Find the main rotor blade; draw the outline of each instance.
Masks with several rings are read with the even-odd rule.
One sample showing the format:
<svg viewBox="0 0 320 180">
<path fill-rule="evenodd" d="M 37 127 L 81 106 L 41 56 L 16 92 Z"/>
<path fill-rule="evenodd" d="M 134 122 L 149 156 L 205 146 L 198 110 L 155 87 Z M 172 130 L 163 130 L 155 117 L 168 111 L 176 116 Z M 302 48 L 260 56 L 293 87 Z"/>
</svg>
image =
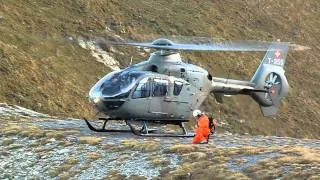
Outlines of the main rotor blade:
<svg viewBox="0 0 320 180">
<path fill-rule="evenodd" d="M 99 33 L 99 35 L 94 35 L 87 32 L 81 32 L 77 35 L 64 35 L 62 36 L 29 34 L 27 35 L 28 39 L 36 41 L 60 43 L 72 43 L 76 42 L 80 40 L 90 40 L 96 43 L 111 45 L 124 46 L 137 46 L 157 49 L 170 50 L 178 50 L 201 51 L 268 51 L 266 50 L 273 51 L 276 49 L 268 49 L 271 43 L 286 44 L 290 43 L 284 42 L 278 42 L 256 41 L 243 41 L 227 40 L 220 38 L 199 37 L 187 36 L 170 36 L 159 39 L 160 36 L 149 36 L 141 38 L 143 39 L 149 39 L 159 37 L 155 41 L 151 42 L 130 42 L 124 40 L 121 36 L 115 35 L 108 35 Z M 301 51 L 311 49 L 310 47 L 300 45 L 296 44 L 290 44 L 290 49 L 292 51 Z M 9 29 L 0 26 L 0 32 L 11 33 Z M 154 43 L 160 40 L 172 42 L 168 44 L 160 44 Z M 20 37 L 26 36 L 25 34 L 21 34 L 17 32 L 13 32 L 15 36 Z M 142 39 L 140 38 L 134 38 L 132 39 Z"/>
<path fill-rule="evenodd" d="M 103 39 L 104 38 L 99 38 L 94 40 L 97 42 L 111 45 L 130 46 L 136 46 L 141 47 L 152 48 L 162 50 L 175 50 L 198 51 L 265 51 L 270 50 L 268 51 L 272 51 L 274 50 L 269 48 L 272 43 L 284 43 L 282 42 L 274 42 L 252 41 L 232 41 L 232 40 L 212 42 L 205 42 L 183 43 L 176 43 L 168 39 L 158 39 L 152 42 L 115 42 Z"/>
</svg>

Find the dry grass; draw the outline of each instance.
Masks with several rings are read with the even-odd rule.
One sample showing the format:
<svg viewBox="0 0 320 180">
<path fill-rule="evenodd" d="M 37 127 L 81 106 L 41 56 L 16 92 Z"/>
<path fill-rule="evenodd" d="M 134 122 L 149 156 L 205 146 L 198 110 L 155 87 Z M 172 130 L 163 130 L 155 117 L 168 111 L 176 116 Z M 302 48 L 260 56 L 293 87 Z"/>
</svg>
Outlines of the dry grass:
<svg viewBox="0 0 320 180">
<path fill-rule="evenodd" d="M 128 140 L 123 140 L 121 141 L 121 145 L 126 147 L 133 148 L 136 146 L 138 146 L 139 142 L 139 141 L 132 139 L 126 139 Z"/>
<path fill-rule="evenodd" d="M 77 151 L 81 151 L 85 150 L 85 145 L 81 144 L 79 144 L 77 148 Z"/>
<path fill-rule="evenodd" d="M 129 179 L 132 180 L 146 180 L 147 178 L 143 176 L 133 175 L 132 176 L 131 175 Z"/>
<path fill-rule="evenodd" d="M 198 150 L 198 147 L 196 145 L 190 144 L 179 144 L 171 146 L 168 150 L 168 152 L 173 153 L 177 153 L 182 154 L 187 153 L 194 152 Z"/>
<path fill-rule="evenodd" d="M 29 146 L 34 148 L 39 146 L 40 145 L 40 141 L 35 141 L 37 142 L 32 142 Z"/>
<path fill-rule="evenodd" d="M 59 146 L 64 146 L 64 147 L 73 145 L 73 143 L 69 141 L 65 140 L 60 140 L 58 143 Z"/>
<path fill-rule="evenodd" d="M 99 153 L 95 152 L 92 152 L 87 155 L 90 161 L 94 161 L 99 159 L 100 157 L 101 159 L 101 155 Z"/>
<path fill-rule="evenodd" d="M 253 155 L 263 153 L 265 153 L 266 149 L 267 148 L 254 147 L 248 146 L 244 146 L 246 147 L 241 147 L 241 150 L 240 148 L 238 153 L 240 154 L 249 155 Z"/>
<path fill-rule="evenodd" d="M 185 163 L 183 164 L 176 169 L 176 170 L 169 172 L 169 177 L 173 177 L 175 179 L 189 179 L 191 175 L 190 171 L 191 173 L 193 169 L 193 167 L 191 163 Z"/>
<path fill-rule="evenodd" d="M 282 162 L 277 162 L 277 165 L 275 166 L 270 165 L 266 164 L 263 165 L 260 163 L 251 167 L 245 171 L 249 176 L 255 179 L 259 178 L 264 179 L 275 179 L 281 177 L 281 179 L 289 180 L 290 179 L 308 179 L 312 177 L 319 177 L 319 171 L 320 167 L 318 166 L 313 165 L 309 164 L 304 164 L 297 166 L 292 166 L 291 164 L 287 164 L 286 167 L 289 170 L 284 171 L 283 166 L 284 165 L 280 163 Z"/>
<path fill-rule="evenodd" d="M 74 171 L 70 171 L 70 169 L 78 163 L 78 161 L 76 157 L 68 157 L 70 158 L 66 159 L 64 163 L 57 167 L 49 171 L 49 176 L 53 178 L 59 176 L 59 179 L 70 179 L 70 178 L 75 176 L 76 174 L 76 172 Z"/>
<path fill-rule="evenodd" d="M 48 132 L 44 135 L 48 138 L 53 138 L 57 140 L 61 139 L 63 136 L 64 132 L 60 131 L 51 131 L 53 132 Z"/>
<path fill-rule="evenodd" d="M 309 172 L 305 171 L 303 172 L 291 172 L 286 176 L 283 178 L 281 178 L 285 180 L 298 179 L 306 179 L 311 180 L 309 179 L 314 179 L 318 180 L 320 178 L 319 174 L 320 173 L 316 174 Z"/>
<path fill-rule="evenodd" d="M 37 138 L 43 137 L 45 136 L 45 132 L 42 130 L 41 130 L 39 126 L 34 125 L 30 125 L 28 126 L 23 128 L 21 132 L 20 131 L 19 135 L 27 137 L 39 137 Z"/>
<path fill-rule="evenodd" d="M 15 121 L 20 121 L 20 116 L 14 115 L 10 115 L 9 117 L 9 121 L 12 121 L 10 122 Z"/>
<path fill-rule="evenodd" d="M 241 179 L 249 179 L 248 177 L 241 173 L 233 172 L 228 171 L 228 169 L 225 164 L 217 164 L 213 163 L 210 161 L 200 161 L 191 163 L 190 162 L 184 163 L 175 170 L 171 171 L 166 175 L 165 174 L 164 179 L 232 179 L 236 180 Z"/>
<path fill-rule="evenodd" d="M 152 166 L 157 167 L 168 167 L 166 166 L 170 165 L 170 161 L 168 160 L 157 158 L 153 158 L 151 161 Z"/>
<path fill-rule="evenodd" d="M 15 135 L 19 134 L 22 130 L 22 127 L 20 125 L 12 124 L 8 124 L 7 126 L 2 129 L 1 130 L 2 133 L 6 135 Z"/>
<path fill-rule="evenodd" d="M 185 161 L 191 161 L 195 162 L 193 161 L 198 161 L 207 159 L 207 154 L 203 152 L 192 152 L 187 154 L 183 154 L 183 156 L 182 156 Z"/>
<path fill-rule="evenodd" d="M 267 179 L 274 179 L 280 177 L 283 179 L 306 179 L 313 177 L 313 178 L 319 176 L 320 172 L 319 149 L 315 149 L 303 147 L 292 147 L 283 147 L 278 149 L 279 157 L 265 159 L 252 166 L 245 170 L 245 171 L 249 176 L 254 178 L 254 179 L 258 178 Z"/>
<path fill-rule="evenodd" d="M 282 158 L 278 159 L 283 162 L 297 163 L 301 163 L 306 164 L 314 162 L 320 163 L 320 150 L 318 149 L 311 149 L 306 147 L 302 147 L 298 146 L 300 147 L 288 147 L 284 149 L 282 149 L 281 153 L 292 155 L 290 156 L 286 156 Z M 292 156 L 293 155 L 295 156 Z"/>
<path fill-rule="evenodd" d="M 78 161 L 76 157 L 69 157 L 65 162 L 65 164 L 72 165 L 74 165 L 78 163 Z"/>
<path fill-rule="evenodd" d="M 53 177 L 57 177 L 59 174 L 62 174 L 68 171 L 72 168 L 72 165 L 66 164 L 62 164 L 64 165 L 61 165 L 49 171 L 49 176 L 53 178 Z"/>
<path fill-rule="evenodd" d="M 92 136 L 83 136 L 78 138 L 79 142 L 79 143 L 83 144 L 98 145 L 102 140 L 101 138 Z"/>
<path fill-rule="evenodd" d="M 23 145 L 19 144 L 12 144 L 10 145 L 9 145 L 8 149 L 12 150 L 13 149 L 19 149 L 25 147 Z"/>
<path fill-rule="evenodd" d="M 130 139 L 126 140 L 122 140 L 121 142 L 121 146 L 117 147 L 114 147 L 111 149 L 116 150 L 123 150 L 128 149 L 140 151 L 145 152 L 153 152 L 159 150 L 160 143 L 156 141 L 141 141 L 141 142 L 136 140 Z"/>
<path fill-rule="evenodd" d="M 4 139 L 1 145 L 3 146 L 7 146 L 14 143 L 14 140 L 12 139 Z"/>
<path fill-rule="evenodd" d="M 142 142 L 138 144 L 138 145 L 133 148 L 136 150 L 138 150 L 144 152 L 153 152 L 159 150 L 160 143 L 158 142 L 148 141 L 144 141 L 146 142 Z"/>
<path fill-rule="evenodd" d="M 106 176 L 102 179 L 109 180 L 114 180 L 125 179 L 125 176 L 122 175 L 118 172 L 120 171 L 114 170 L 110 170 L 107 175 L 108 176 Z"/>
<path fill-rule="evenodd" d="M 258 165 L 254 165 L 246 170 L 245 171 L 248 175 L 249 176 L 254 178 L 267 179 L 275 179 L 283 175 L 283 172 L 281 168 L 277 167 L 269 166 L 266 164 L 264 165 L 260 164 Z"/>
<path fill-rule="evenodd" d="M 161 173 L 164 179 L 236 179 L 249 179 L 249 177 L 255 179 L 275 179 L 281 177 L 285 179 L 299 179 L 304 177 L 315 178 L 319 174 L 320 164 L 318 160 L 319 149 L 296 147 L 250 147 L 228 148 L 216 148 L 207 146 L 206 149 L 199 147 L 196 149 L 179 145 L 174 145 L 170 152 L 173 153 L 179 153 L 182 157 L 183 162 L 179 167 L 166 173 Z M 258 155 L 268 154 L 269 153 L 278 153 L 281 157 L 271 157 L 273 158 L 263 157 L 254 164 L 240 173 L 231 171 L 229 168 L 228 163 L 231 161 L 241 167 L 241 166 L 251 160 L 242 159 L 242 156 L 248 157 Z M 285 168 L 288 171 L 285 175 Z M 296 172 L 300 172 L 300 175 Z"/>
<path fill-rule="evenodd" d="M 150 161 L 151 161 L 151 165 L 154 167 L 168 167 L 166 166 L 170 165 L 170 161 L 169 160 L 164 158 L 159 155 L 153 154 L 152 153 L 149 157 Z"/>
<path fill-rule="evenodd" d="M 114 149 L 117 145 L 114 143 L 108 143 L 103 146 L 104 148 L 104 149 L 108 150 L 112 150 L 113 147 Z"/>
<path fill-rule="evenodd" d="M 64 131 L 64 134 L 67 135 L 79 135 L 80 133 L 80 131 L 78 130 L 68 130 Z"/>
<path fill-rule="evenodd" d="M 64 180 L 68 180 L 75 176 L 77 173 L 74 171 L 69 171 L 65 173 L 64 173 L 58 177 L 60 178 L 58 179 Z"/>
<path fill-rule="evenodd" d="M 80 168 L 81 170 L 85 170 L 91 167 L 91 166 L 90 162 L 87 162 L 83 164 Z"/>
<path fill-rule="evenodd" d="M 120 163 L 121 163 L 126 160 L 130 158 L 132 156 L 128 154 L 122 154 L 117 158 L 117 162 Z"/>
</svg>

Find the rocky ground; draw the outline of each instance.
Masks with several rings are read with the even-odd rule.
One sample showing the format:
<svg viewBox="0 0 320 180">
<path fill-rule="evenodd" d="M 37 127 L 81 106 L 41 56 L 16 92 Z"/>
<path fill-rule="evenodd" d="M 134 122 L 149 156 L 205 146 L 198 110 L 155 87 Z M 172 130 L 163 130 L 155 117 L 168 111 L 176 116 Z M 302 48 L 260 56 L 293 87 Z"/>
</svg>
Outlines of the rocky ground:
<svg viewBox="0 0 320 180">
<path fill-rule="evenodd" d="M 226 133 L 213 135 L 209 144 L 203 145 L 191 145 L 191 138 L 147 138 L 135 136 L 130 133 L 96 133 L 89 131 L 83 120 L 75 119 L 61 119 L 32 111 L 21 107 L 4 104 L 0 104 L 0 179 L 16 179 L 27 178 L 46 179 L 50 178 L 57 179 L 154 179 L 162 178 L 167 179 L 287 179 L 297 178 L 310 179 L 320 179 L 320 140 L 310 139 L 298 139 L 286 137 L 264 136 L 249 136 Z M 125 124 L 111 124 L 123 128 Z"/>
</svg>

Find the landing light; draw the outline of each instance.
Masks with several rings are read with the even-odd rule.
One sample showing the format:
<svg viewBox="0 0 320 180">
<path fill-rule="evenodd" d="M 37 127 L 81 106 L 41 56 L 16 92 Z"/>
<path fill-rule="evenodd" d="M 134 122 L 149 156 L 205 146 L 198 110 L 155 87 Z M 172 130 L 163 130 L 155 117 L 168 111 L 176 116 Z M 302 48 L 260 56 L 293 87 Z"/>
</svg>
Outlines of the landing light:
<svg viewBox="0 0 320 180">
<path fill-rule="evenodd" d="M 93 99 L 93 101 L 96 105 L 97 104 L 101 101 L 100 98 L 97 97 Z"/>
</svg>

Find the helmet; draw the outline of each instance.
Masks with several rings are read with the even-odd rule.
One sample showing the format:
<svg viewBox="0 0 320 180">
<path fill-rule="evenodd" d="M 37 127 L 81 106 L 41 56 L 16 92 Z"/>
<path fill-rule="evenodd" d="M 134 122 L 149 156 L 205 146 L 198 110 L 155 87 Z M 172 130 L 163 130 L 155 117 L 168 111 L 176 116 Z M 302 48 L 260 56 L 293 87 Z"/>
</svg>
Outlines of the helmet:
<svg viewBox="0 0 320 180">
<path fill-rule="evenodd" d="M 193 116 L 196 117 L 202 114 L 202 112 L 201 111 L 197 109 L 198 110 L 194 110 L 193 112 Z"/>
</svg>

